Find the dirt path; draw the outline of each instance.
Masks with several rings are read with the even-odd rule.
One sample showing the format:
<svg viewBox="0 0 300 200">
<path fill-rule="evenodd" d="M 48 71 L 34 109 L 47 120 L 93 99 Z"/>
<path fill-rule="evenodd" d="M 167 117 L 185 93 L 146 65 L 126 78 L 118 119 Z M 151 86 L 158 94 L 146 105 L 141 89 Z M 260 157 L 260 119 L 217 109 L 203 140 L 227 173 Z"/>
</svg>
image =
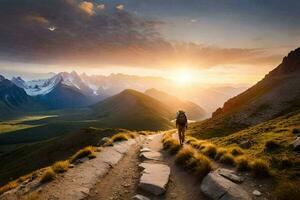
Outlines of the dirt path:
<svg viewBox="0 0 300 200">
<path fill-rule="evenodd" d="M 152 141 L 148 143 L 149 148 L 155 151 L 160 151 L 163 155 L 163 159 L 165 163 L 169 166 L 171 170 L 170 179 L 167 187 L 167 191 L 165 195 L 159 198 L 155 198 L 155 199 L 178 200 L 206 200 L 207 198 L 201 193 L 200 188 L 200 181 L 195 178 L 195 177 L 188 173 L 183 169 L 179 166 L 175 164 L 175 157 L 170 155 L 166 152 L 162 150 L 162 145 L 161 141 L 162 135 L 156 137 L 154 137 Z"/>
<path fill-rule="evenodd" d="M 181 168 L 174 163 L 174 156 L 169 156 L 166 152 L 162 151 L 161 135 L 149 136 L 153 138 L 143 145 L 149 147 L 153 151 L 160 151 L 163 155 L 163 162 L 169 166 L 171 170 L 170 179 L 168 184 L 166 193 L 161 196 L 154 196 L 138 189 L 138 185 L 141 171 L 138 166 L 141 162 L 139 158 L 139 150 L 142 145 L 135 145 L 114 168 L 110 170 L 108 174 L 100 180 L 90 192 L 90 193 L 86 200 L 125 200 L 130 199 L 137 194 L 141 194 L 146 196 L 153 200 L 206 200 L 207 198 L 202 195 L 200 191 L 200 182 Z"/>
<path fill-rule="evenodd" d="M 111 169 L 107 175 L 99 182 L 95 186 L 90 192 L 90 193 L 86 200 L 119 200 L 131 199 L 135 194 L 135 193 L 139 179 L 140 173 L 138 169 L 138 154 L 140 146 L 138 145 L 134 145 L 119 163 Z"/>
</svg>

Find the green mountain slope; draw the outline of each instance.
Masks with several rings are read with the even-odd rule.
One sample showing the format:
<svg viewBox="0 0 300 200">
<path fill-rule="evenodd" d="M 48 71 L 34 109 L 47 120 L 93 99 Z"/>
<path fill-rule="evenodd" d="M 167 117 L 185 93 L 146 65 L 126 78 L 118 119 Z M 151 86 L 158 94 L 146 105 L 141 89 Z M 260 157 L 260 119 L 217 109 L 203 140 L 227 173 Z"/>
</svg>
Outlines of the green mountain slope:
<svg viewBox="0 0 300 200">
<path fill-rule="evenodd" d="M 179 110 L 184 110 L 187 114 L 188 118 L 192 120 L 198 120 L 202 119 L 205 115 L 206 114 L 203 108 L 192 102 L 188 101 L 184 101 L 178 98 L 177 97 L 166 93 L 153 88 L 145 91 L 145 94 L 154 98 L 169 106 L 173 111 L 174 113 L 178 111 Z"/>
<path fill-rule="evenodd" d="M 114 127 L 125 128 L 135 130 L 164 130 L 168 129 L 172 127 L 170 120 L 176 115 L 171 108 L 157 100 L 151 97 L 137 91 L 128 89 L 114 96 L 108 98 L 92 106 L 93 114 L 98 119 L 109 127 Z"/>
<path fill-rule="evenodd" d="M 242 129 L 277 117 L 298 109 L 300 108 L 300 47 L 294 51 L 290 52 L 288 56 L 283 59 L 282 63 L 268 74 L 260 81 L 252 87 L 239 95 L 227 101 L 222 108 L 217 109 L 213 114 L 211 118 L 207 120 L 193 124 L 190 131 L 193 134 L 200 134 L 204 137 L 207 138 L 226 135 Z"/>
</svg>

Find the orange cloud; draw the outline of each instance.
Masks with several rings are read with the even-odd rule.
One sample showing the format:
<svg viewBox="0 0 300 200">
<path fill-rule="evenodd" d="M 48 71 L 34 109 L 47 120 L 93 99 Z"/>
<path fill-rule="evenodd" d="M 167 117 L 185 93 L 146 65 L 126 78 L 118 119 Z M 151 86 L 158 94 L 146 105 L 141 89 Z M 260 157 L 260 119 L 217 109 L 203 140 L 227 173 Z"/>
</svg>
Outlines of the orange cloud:
<svg viewBox="0 0 300 200">
<path fill-rule="evenodd" d="M 26 20 L 34 22 L 45 25 L 49 24 L 49 22 L 45 17 L 38 15 L 27 15 L 25 18 Z"/>
<path fill-rule="evenodd" d="M 79 6 L 80 9 L 89 15 L 94 15 L 95 13 L 94 8 L 94 4 L 91 2 L 84 1 L 80 3 Z"/>
</svg>

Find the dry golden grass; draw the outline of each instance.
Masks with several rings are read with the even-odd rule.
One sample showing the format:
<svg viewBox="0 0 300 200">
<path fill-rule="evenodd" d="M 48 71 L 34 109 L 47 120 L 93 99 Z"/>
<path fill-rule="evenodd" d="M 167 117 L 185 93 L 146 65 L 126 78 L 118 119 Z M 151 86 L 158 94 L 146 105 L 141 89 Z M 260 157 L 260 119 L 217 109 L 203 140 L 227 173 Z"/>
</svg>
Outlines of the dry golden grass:
<svg viewBox="0 0 300 200">
<path fill-rule="evenodd" d="M 43 174 L 40 181 L 41 182 L 43 183 L 51 181 L 55 179 L 56 174 L 52 168 L 50 167 L 46 169 Z"/>
<path fill-rule="evenodd" d="M 261 177 L 261 178 L 270 176 L 270 166 L 268 162 L 264 160 L 259 159 L 255 159 L 251 164 L 250 167 L 251 165 L 251 171 L 255 177 Z"/>
<path fill-rule="evenodd" d="M 224 164 L 231 165 L 235 165 L 235 161 L 233 156 L 231 154 L 227 153 L 223 154 L 220 158 L 220 162 Z"/>
<path fill-rule="evenodd" d="M 97 157 L 96 152 L 94 151 L 86 157 L 90 158 L 88 159 L 93 159 Z"/>
<path fill-rule="evenodd" d="M 202 151 L 203 153 L 211 158 L 215 158 L 215 157 L 217 153 L 217 148 L 216 146 L 212 144 L 207 144 L 209 145 L 206 145 L 204 149 Z"/>
<path fill-rule="evenodd" d="M 215 158 L 215 160 L 219 160 L 227 151 L 225 148 L 219 147 L 221 148 L 217 148 L 217 152 Z"/>
<path fill-rule="evenodd" d="M 53 164 L 51 167 L 55 173 L 61 173 L 66 172 L 69 168 L 70 162 L 67 160 L 63 161 L 59 161 Z"/>
<path fill-rule="evenodd" d="M 87 147 L 86 147 L 80 150 L 76 153 L 69 159 L 70 163 L 74 163 L 77 159 L 80 159 L 84 157 L 88 157 L 91 154 L 95 152 L 95 147 L 89 146 Z"/>
<path fill-rule="evenodd" d="M 249 157 L 245 156 L 246 155 L 242 155 L 235 158 L 235 160 L 236 166 L 238 171 L 245 171 L 250 169 L 249 161 Z"/>
<path fill-rule="evenodd" d="M 195 151 L 192 147 L 188 146 L 183 147 L 181 150 L 180 149 L 176 155 L 176 160 L 175 158 L 176 163 L 180 164 L 181 165 L 185 166 L 191 157 L 193 157 L 196 152 Z"/>
<path fill-rule="evenodd" d="M 231 154 L 231 155 L 236 156 L 238 156 L 244 154 L 243 150 L 239 147 L 233 147 L 228 150 Z"/>
<path fill-rule="evenodd" d="M 12 181 L 7 184 L 1 187 L 0 188 L 0 195 L 12 189 L 16 188 L 19 184 L 17 181 Z"/>
<path fill-rule="evenodd" d="M 128 134 L 124 133 L 120 133 L 113 135 L 111 138 L 112 142 L 125 141 L 129 139 L 130 137 L 129 138 Z"/>
</svg>

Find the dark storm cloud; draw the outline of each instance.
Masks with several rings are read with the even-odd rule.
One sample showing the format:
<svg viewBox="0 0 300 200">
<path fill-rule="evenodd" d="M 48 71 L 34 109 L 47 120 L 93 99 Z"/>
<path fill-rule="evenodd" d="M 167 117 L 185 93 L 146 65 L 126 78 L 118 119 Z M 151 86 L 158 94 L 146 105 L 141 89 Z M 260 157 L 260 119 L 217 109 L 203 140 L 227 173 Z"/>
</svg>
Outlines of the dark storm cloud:
<svg viewBox="0 0 300 200">
<path fill-rule="evenodd" d="M 116 4 L 111 9 L 106 9 L 106 5 L 90 1 L 64 0 L 53 0 L 49 1 L 43 0 L 2 0 L 0 3 L 0 55 L 2 60 L 62 64 L 97 65 L 113 64 L 144 67 L 170 67 L 177 63 L 188 60 L 193 66 L 206 67 L 210 67 L 226 63 L 249 64 L 255 62 L 262 64 L 269 62 L 269 56 L 264 56 L 264 50 L 250 49 L 228 49 L 192 44 L 178 44 L 172 43 L 163 38 L 157 29 L 160 26 L 164 26 L 164 22 L 160 21 L 146 19 L 132 14 L 126 10 L 126 5 L 122 4 Z"/>
<path fill-rule="evenodd" d="M 153 29 L 156 23 L 155 21 L 147 21 L 132 15 L 124 10 L 120 6 L 113 11 L 106 11 L 102 9 L 98 9 L 98 4 L 89 1 L 61 0 L 41 1 L 25 0 L 21 1 L 15 0 L 5 0 L 0 2 L 0 26 L 1 24 L 0 34 L 1 54 L 10 54 L 15 57 L 24 57 L 30 59 L 49 59 L 72 56 L 94 56 L 121 50 L 132 45 L 137 46 L 146 50 L 155 47 L 150 43 L 159 40 L 159 35 Z M 51 26 L 53 30 L 50 32 Z"/>
</svg>

